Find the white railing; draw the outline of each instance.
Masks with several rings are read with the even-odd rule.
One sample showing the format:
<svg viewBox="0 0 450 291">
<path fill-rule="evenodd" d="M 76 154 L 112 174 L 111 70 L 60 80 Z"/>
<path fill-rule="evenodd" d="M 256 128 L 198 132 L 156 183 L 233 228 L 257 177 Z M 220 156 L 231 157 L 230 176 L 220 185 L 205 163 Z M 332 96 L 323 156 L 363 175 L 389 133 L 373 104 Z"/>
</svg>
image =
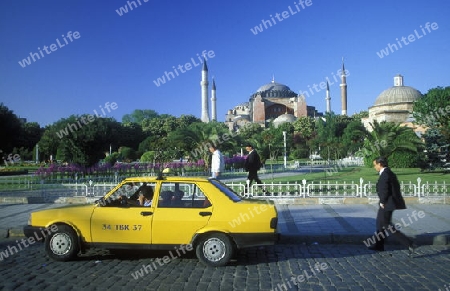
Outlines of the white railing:
<svg viewBox="0 0 450 291">
<path fill-rule="evenodd" d="M 244 182 L 237 182 L 225 183 L 236 192 L 244 196 L 251 197 L 256 197 L 265 196 L 275 198 L 301 197 L 305 198 L 309 197 L 314 198 L 327 198 L 362 197 L 377 198 L 376 184 L 369 181 L 366 184 L 361 177 L 359 183 L 351 182 L 333 182 L 329 181 L 323 182 L 308 182 L 302 179 L 301 183 L 296 182 L 252 184 L 249 188 Z M 421 184 L 421 179 L 419 176 L 417 183 L 400 181 L 400 186 L 403 197 L 445 197 L 450 194 L 450 185 L 444 182 L 439 184 L 436 180 L 433 184 L 428 182 Z"/>
</svg>

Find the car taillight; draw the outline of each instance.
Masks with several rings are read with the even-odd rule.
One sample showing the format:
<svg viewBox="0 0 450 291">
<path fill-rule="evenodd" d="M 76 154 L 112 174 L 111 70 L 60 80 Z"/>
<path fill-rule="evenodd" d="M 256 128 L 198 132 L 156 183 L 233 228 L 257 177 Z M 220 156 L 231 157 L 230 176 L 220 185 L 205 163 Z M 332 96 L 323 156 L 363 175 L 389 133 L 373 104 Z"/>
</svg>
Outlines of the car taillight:
<svg viewBox="0 0 450 291">
<path fill-rule="evenodd" d="M 275 229 L 276 229 L 278 221 L 278 219 L 279 218 L 275 217 L 271 219 L 270 224 L 270 228 Z"/>
</svg>

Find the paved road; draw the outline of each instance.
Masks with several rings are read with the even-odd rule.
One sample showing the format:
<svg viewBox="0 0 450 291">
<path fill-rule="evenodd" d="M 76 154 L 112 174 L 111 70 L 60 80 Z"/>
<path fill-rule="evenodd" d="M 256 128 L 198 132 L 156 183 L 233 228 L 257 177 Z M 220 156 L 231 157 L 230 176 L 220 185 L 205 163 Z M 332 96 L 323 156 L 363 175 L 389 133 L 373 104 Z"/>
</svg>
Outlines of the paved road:
<svg viewBox="0 0 450 291">
<path fill-rule="evenodd" d="M 50 260 L 45 254 L 42 245 L 35 244 L 27 248 L 21 250 L 0 262 L 0 290 L 172 290 L 176 291 L 183 290 L 409 290 L 444 290 L 450 284 L 450 250 L 444 246 L 422 246 L 414 258 L 410 258 L 405 250 L 400 250 L 393 246 L 387 252 L 377 253 L 369 251 L 362 245 L 325 245 L 289 244 L 247 249 L 239 252 L 236 259 L 227 266 L 218 268 L 205 267 L 193 256 L 185 256 L 163 261 L 167 253 L 143 253 L 138 255 L 127 253 L 112 255 L 105 251 L 92 251 L 73 262 L 58 262 Z M 15 241 L 4 242 L 0 243 L 0 249 L 15 245 Z"/>
<path fill-rule="evenodd" d="M 206 267 L 199 262 L 193 253 L 180 257 L 176 253 L 160 252 L 110 254 L 102 250 L 91 250 L 74 261 L 65 263 L 53 261 L 46 256 L 42 244 L 34 244 L 28 247 L 18 246 L 22 237 L 0 238 L 0 290 L 201 290 L 409 290 L 450 290 L 450 249 L 448 245 L 422 245 L 411 259 L 403 247 L 393 244 L 386 246 L 387 252 L 375 253 L 367 250 L 362 240 L 373 234 L 376 206 L 372 204 L 358 205 L 278 205 L 279 215 L 279 230 L 284 238 L 279 245 L 241 250 L 234 261 L 225 267 L 217 268 Z M 426 243 L 441 242 L 432 240 L 443 234 L 447 240 L 450 233 L 450 205 L 435 205 L 413 204 L 406 210 L 395 212 L 394 221 L 402 224 L 402 231 Z M 20 227 L 27 222 L 28 214 L 32 211 L 60 206 L 62 204 L 18 204 L 14 205 L 0 205 L 0 229 L 15 229 L 12 234 L 21 235 Z M 419 214 L 422 210 L 424 215 L 415 219 L 413 213 Z"/>
</svg>

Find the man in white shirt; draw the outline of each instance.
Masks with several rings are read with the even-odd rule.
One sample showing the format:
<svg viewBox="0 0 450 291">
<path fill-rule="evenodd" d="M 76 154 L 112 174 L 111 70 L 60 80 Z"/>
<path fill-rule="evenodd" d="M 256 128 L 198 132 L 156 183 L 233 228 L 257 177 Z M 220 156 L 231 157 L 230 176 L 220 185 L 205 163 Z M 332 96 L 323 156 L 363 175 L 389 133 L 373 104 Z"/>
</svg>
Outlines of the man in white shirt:
<svg viewBox="0 0 450 291">
<path fill-rule="evenodd" d="M 211 178 L 214 178 L 219 179 L 220 174 L 224 171 L 225 167 L 224 158 L 220 151 L 214 145 L 210 145 L 209 149 L 212 154 L 211 167 Z"/>
</svg>

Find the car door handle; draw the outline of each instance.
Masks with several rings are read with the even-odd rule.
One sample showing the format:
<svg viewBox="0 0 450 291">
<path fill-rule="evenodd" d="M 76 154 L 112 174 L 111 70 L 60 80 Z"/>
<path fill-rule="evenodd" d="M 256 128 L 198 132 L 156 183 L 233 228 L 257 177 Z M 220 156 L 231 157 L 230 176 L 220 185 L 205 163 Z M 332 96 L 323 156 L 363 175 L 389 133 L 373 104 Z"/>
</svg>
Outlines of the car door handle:
<svg viewBox="0 0 450 291">
<path fill-rule="evenodd" d="M 148 216 L 153 214 L 153 212 L 143 211 L 140 213 L 142 216 Z"/>
<path fill-rule="evenodd" d="M 212 215 L 212 212 L 199 212 L 199 215 L 204 216 L 208 216 Z"/>
</svg>

